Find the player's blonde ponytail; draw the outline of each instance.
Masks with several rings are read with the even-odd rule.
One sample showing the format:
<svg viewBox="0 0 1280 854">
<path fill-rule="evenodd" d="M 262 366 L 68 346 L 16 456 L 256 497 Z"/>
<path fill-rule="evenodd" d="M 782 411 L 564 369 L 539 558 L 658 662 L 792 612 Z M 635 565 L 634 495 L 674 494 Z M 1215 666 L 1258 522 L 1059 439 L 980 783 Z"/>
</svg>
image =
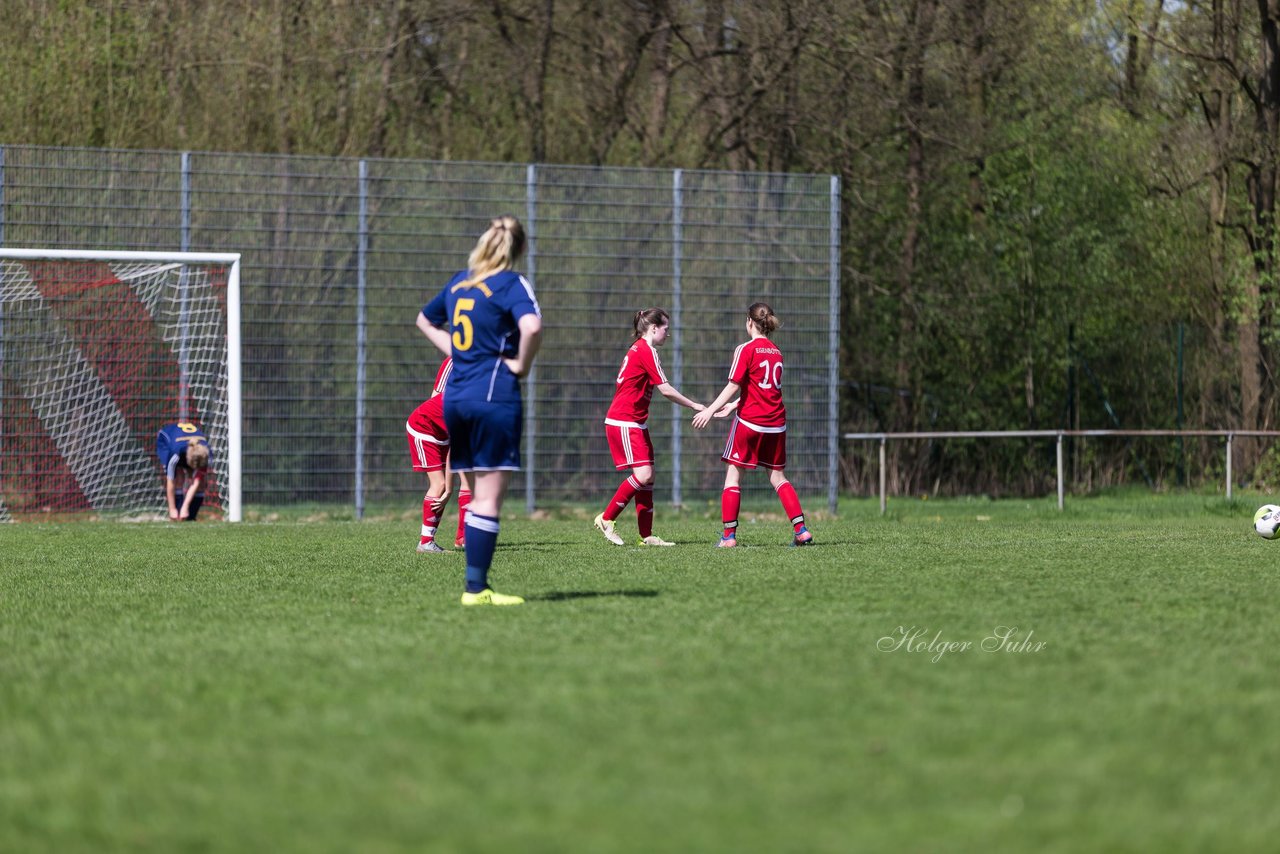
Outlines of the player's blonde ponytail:
<svg viewBox="0 0 1280 854">
<path fill-rule="evenodd" d="M 458 286 L 469 289 L 497 272 L 511 269 L 525 250 L 525 236 L 523 227 L 517 218 L 511 215 L 503 215 L 492 220 L 490 226 L 479 239 L 468 260 L 468 278 Z"/>
</svg>

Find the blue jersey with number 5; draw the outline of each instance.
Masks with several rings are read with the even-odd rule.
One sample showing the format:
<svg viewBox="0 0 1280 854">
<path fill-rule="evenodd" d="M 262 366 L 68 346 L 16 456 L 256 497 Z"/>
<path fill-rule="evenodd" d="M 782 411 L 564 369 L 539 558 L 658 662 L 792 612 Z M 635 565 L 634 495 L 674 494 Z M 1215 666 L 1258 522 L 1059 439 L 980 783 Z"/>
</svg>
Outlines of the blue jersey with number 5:
<svg viewBox="0 0 1280 854">
<path fill-rule="evenodd" d="M 519 345 L 518 319 L 528 314 L 542 316 L 531 285 L 523 275 L 513 271 L 498 272 L 468 288 L 464 286 L 468 276 L 467 270 L 456 274 L 439 294 L 423 308 L 422 313 L 433 325 L 450 331 L 453 365 L 447 387 L 447 401 L 482 400 L 496 402 L 520 401 L 519 379 L 506 367 L 502 360 L 516 356 Z"/>
</svg>

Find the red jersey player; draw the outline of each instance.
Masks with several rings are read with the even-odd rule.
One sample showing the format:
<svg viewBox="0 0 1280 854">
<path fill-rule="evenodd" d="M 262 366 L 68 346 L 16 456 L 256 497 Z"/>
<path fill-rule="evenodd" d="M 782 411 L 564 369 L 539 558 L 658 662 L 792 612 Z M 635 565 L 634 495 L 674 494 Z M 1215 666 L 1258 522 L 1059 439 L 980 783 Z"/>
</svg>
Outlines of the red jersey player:
<svg viewBox="0 0 1280 854">
<path fill-rule="evenodd" d="M 406 430 L 413 470 L 426 472 L 429 480 L 429 488 L 423 499 L 422 528 L 417 552 L 436 553 L 445 551 L 435 541 L 437 528 L 448 498 L 448 474 L 449 437 L 443 414 L 443 395 L 452 366 L 452 359 L 446 358 L 439 368 L 431 396 L 413 411 L 406 422 Z M 459 499 L 459 526 L 455 547 L 463 544 L 463 521 L 470 496 L 469 485 L 465 475 L 459 473 L 460 482 Z"/>
<path fill-rule="evenodd" d="M 751 338 L 736 349 L 729 374 L 729 381 L 715 401 L 693 418 L 694 428 L 703 429 L 721 408 L 732 409 L 731 398 L 737 393 L 736 411 L 722 457 L 727 466 L 722 501 L 723 532 L 718 547 L 735 547 L 740 501 L 739 483 L 742 470 L 763 467 L 770 470 L 770 480 L 794 529 L 793 546 L 811 545 L 813 537 L 806 527 L 801 505 L 794 489 L 785 476 L 786 452 L 786 415 L 782 397 L 783 355 L 769 337 L 781 324 L 768 304 L 757 302 L 750 306 L 745 328 Z"/>
<path fill-rule="evenodd" d="M 614 528 L 614 521 L 634 496 L 641 546 L 674 546 L 652 533 L 653 515 L 654 451 L 647 427 L 649 409 L 654 389 L 673 402 L 700 412 L 703 406 L 684 396 L 668 382 L 656 351 L 666 341 L 670 319 L 663 309 L 653 308 L 636 312 L 633 321 L 635 340 L 625 355 L 617 375 L 614 396 L 605 419 L 606 435 L 616 469 L 630 469 L 630 474 L 618 488 L 606 509 L 594 519 L 594 525 L 609 542 L 620 546 L 626 544 Z"/>
</svg>

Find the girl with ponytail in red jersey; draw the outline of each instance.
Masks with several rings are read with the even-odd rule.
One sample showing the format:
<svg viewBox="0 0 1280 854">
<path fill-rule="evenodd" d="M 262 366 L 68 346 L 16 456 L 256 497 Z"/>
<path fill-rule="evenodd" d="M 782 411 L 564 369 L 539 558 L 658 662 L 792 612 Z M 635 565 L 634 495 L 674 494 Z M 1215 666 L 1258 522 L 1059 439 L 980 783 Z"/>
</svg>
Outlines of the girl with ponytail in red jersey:
<svg viewBox="0 0 1280 854">
<path fill-rule="evenodd" d="M 616 469 L 630 469 L 630 474 L 618 488 L 606 509 L 594 519 L 594 526 L 609 542 L 620 546 L 626 544 L 615 530 L 614 521 L 631 500 L 635 499 L 640 546 L 670 546 L 675 545 L 653 534 L 653 515 L 654 452 L 647 426 L 650 402 L 655 388 L 672 402 L 700 412 L 703 406 L 684 396 L 668 382 L 657 354 L 657 349 L 666 341 L 670 319 L 663 309 L 652 308 L 636 312 L 633 321 L 635 340 L 623 360 L 616 378 L 615 393 L 605 419 L 605 430 Z"/>
<path fill-rule="evenodd" d="M 770 480 L 794 529 L 793 546 L 804 546 L 813 543 L 812 534 L 808 531 L 799 499 L 785 475 L 786 453 L 786 416 L 782 398 L 783 355 L 769 337 L 781 324 L 769 305 L 758 301 L 749 308 L 745 327 L 750 339 L 736 348 L 726 386 L 713 402 L 693 418 L 693 426 L 700 430 L 705 428 L 712 417 L 736 409 L 722 457 L 727 466 L 722 501 L 723 532 L 718 547 L 735 547 L 740 503 L 739 485 L 742 469 L 769 468 Z"/>
</svg>

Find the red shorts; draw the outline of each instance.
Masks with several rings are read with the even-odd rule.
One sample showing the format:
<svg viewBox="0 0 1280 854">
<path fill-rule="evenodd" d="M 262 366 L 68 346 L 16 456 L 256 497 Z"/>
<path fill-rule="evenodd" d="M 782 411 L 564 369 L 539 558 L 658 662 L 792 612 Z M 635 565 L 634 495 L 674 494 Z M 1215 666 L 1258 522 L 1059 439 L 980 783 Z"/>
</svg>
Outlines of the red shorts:
<svg viewBox="0 0 1280 854">
<path fill-rule="evenodd" d="M 780 470 L 786 467 L 786 439 L 785 426 L 781 432 L 762 432 L 743 423 L 734 415 L 729 434 L 722 457 L 725 462 L 742 468 L 753 469 L 761 467 Z"/>
<path fill-rule="evenodd" d="M 441 413 L 441 401 L 436 397 L 419 406 L 410 416 L 405 425 L 413 471 L 438 471 L 444 469 L 449 454 L 449 437 Z"/>
<path fill-rule="evenodd" d="M 633 426 L 622 426 L 606 422 L 605 430 L 615 468 L 619 470 L 644 465 L 654 465 L 654 451 L 648 428 Z"/>
</svg>

